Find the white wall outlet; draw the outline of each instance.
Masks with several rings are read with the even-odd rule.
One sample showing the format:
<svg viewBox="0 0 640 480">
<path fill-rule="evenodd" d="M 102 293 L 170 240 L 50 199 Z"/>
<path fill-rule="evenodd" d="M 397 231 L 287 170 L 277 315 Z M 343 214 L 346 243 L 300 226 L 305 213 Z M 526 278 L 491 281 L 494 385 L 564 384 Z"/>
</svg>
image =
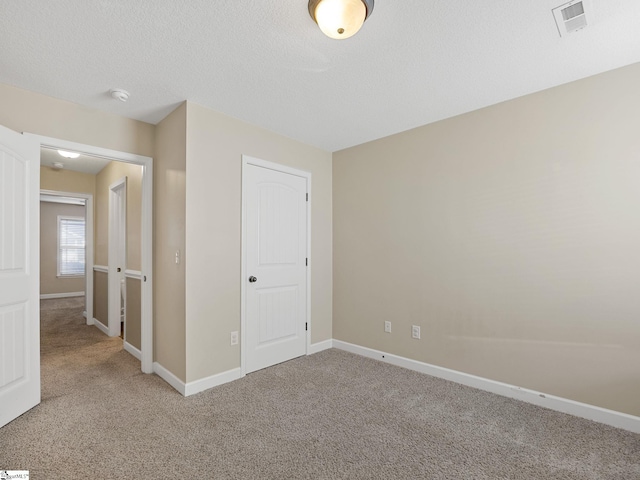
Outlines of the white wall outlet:
<svg viewBox="0 0 640 480">
<path fill-rule="evenodd" d="M 412 328 L 412 338 L 415 339 L 420 339 L 420 326 L 413 325 Z"/>
<path fill-rule="evenodd" d="M 238 343 L 238 331 L 233 331 L 235 332 L 231 332 L 231 345 L 237 345 Z"/>
<path fill-rule="evenodd" d="M 385 321 L 384 324 L 384 329 L 386 333 L 391 333 L 391 322 L 389 321 Z"/>
</svg>

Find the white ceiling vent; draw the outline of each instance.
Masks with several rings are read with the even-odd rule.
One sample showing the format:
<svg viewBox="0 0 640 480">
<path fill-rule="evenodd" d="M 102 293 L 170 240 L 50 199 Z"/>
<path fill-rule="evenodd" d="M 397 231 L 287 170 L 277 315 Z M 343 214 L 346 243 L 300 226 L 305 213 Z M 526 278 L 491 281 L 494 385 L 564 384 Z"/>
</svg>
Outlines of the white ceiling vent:
<svg viewBox="0 0 640 480">
<path fill-rule="evenodd" d="M 587 26 L 587 21 L 586 14 L 589 9 L 587 0 L 574 0 L 553 9 L 552 11 L 556 21 L 557 27 L 561 37 L 570 34 Z"/>
</svg>

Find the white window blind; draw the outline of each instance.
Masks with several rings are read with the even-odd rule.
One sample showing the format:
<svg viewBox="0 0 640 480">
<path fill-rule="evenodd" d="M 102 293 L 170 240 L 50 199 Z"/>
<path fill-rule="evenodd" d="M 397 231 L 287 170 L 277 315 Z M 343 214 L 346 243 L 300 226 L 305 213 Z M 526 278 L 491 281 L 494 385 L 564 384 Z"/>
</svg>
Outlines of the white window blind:
<svg viewBox="0 0 640 480">
<path fill-rule="evenodd" d="M 85 274 L 85 218 L 58 216 L 58 240 L 59 244 L 58 257 L 58 276 L 81 276 Z"/>
</svg>

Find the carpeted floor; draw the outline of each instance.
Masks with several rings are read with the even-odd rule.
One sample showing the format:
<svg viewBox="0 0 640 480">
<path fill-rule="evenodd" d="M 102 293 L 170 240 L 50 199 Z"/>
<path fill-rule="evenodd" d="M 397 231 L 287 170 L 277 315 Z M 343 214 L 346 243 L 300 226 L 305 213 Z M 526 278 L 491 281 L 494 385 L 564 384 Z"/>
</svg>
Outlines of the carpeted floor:
<svg viewBox="0 0 640 480">
<path fill-rule="evenodd" d="M 0 469 L 30 469 L 32 480 L 125 478 L 140 479 L 176 478 L 185 479 L 606 479 L 625 480 L 640 479 L 640 436 L 335 350 L 297 359 L 250 375 L 242 379 L 185 399 L 157 376 L 141 374 L 138 361 L 122 350 L 122 339 L 106 337 L 95 328 L 83 325 L 81 299 L 42 300 L 42 404 L 0 430 Z"/>
</svg>

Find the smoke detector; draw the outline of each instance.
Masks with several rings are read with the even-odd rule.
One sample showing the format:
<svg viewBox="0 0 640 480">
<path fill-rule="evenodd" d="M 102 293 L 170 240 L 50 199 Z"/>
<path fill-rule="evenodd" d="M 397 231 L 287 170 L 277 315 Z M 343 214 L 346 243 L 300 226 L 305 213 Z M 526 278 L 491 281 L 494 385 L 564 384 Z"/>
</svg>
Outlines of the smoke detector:
<svg viewBox="0 0 640 480">
<path fill-rule="evenodd" d="M 130 93 L 122 89 L 111 89 L 110 92 L 111 97 L 114 99 L 123 102 L 125 102 L 129 99 Z"/>
<path fill-rule="evenodd" d="M 557 7 L 552 10 L 560 36 L 563 37 L 575 32 L 587 26 L 588 24 L 586 14 L 591 11 L 587 0 L 574 0 Z"/>
<path fill-rule="evenodd" d="M 60 170 L 64 168 L 64 164 L 61 162 L 53 162 L 51 168 L 53 168 L 55 170 Z"/>
</svg>

